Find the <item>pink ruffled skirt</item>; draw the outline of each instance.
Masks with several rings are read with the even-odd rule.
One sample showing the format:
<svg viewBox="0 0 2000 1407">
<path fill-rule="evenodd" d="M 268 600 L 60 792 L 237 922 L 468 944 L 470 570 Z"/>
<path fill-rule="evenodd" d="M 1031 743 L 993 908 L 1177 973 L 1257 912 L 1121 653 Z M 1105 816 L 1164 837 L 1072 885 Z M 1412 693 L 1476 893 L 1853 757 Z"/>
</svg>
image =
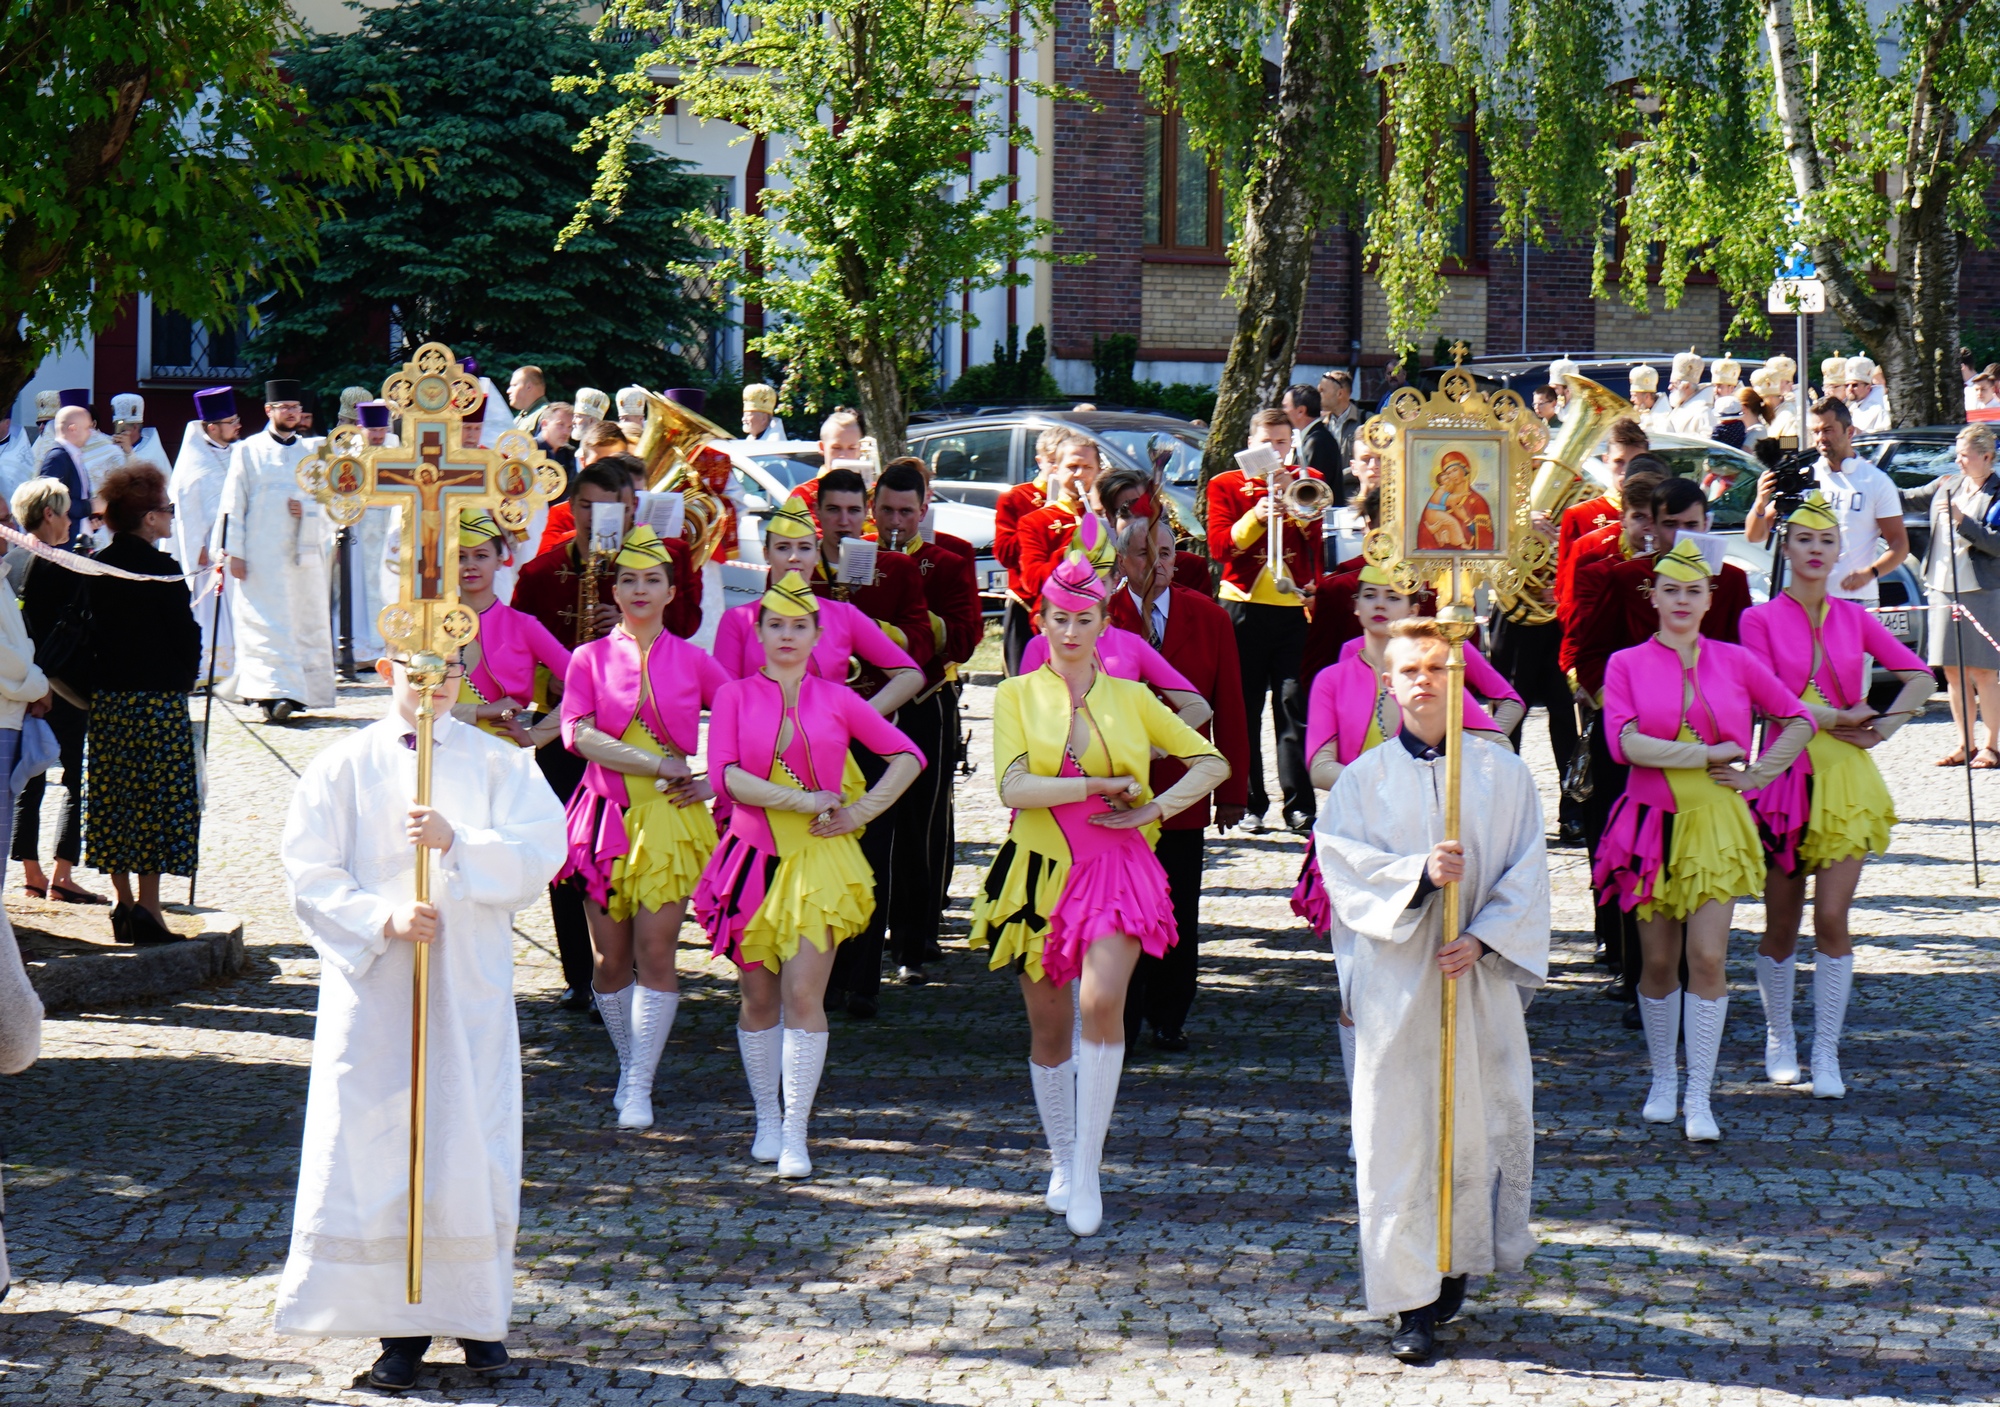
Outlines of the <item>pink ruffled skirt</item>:
<svg viewBox="0 0 2000 1407">
<path fill-rule="evenodd" d="M 1290 906 L 1295 915 L 1304 920 L 1315 934 L 1330 932 L 1332 924 L 1330 899 L 1325 889 L 1317 861 L 1316 846 L 1309 837 L 1298 879 L 1290 898 Z"/>
</svg>

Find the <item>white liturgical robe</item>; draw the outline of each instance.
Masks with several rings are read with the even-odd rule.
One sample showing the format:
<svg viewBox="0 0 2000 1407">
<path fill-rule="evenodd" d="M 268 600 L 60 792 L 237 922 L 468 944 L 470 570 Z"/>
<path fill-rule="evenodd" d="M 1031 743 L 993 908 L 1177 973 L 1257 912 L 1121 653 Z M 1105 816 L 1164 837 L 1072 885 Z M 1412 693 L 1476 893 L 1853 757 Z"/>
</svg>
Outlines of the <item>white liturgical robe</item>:
<svg viewBox="0 0 2000 1407">
<path fill-rule="evenodd" d="M 296 469 L 320 444 L 301 436 L 284 445 L 264 430 L 235 442 L 221 496 L 220 510 L 229 520 L 230 554 L 247 562 L 248 577 L 228 582 L 237 657 L 235 673 L 222 692 L 236 700 L 291 700 L 308 708 L 330 708 L 336 700 L 331 623 L 330 525 L 318 503 L 297 484 Z M 299 502 L 302 516 L 292 517 L 288 504 Z M 219 525 L 210 550 L 220 547 Z"/>
<path fill-rule="evenodd" d="M 280 1332 L 351 1337 L 446 1336 L 494 1342 L 505 1337 L 511 1312 L 521 1165 L 521 1076 L 513 986 L 513 915 L 541 895 L 561 864 L 566 844 L 563 808 L 526 751 L 441 715 L 436 722 L 432 805 L 455 827 L 454 844 L 435 858 L 432 895 L 441 923 L 431 962 L 424 1277 L 422 1303 L 404 1302 L 413 944 L 387 938 L 383 927 L 394 909 L 414 898 L 414 854 L 403 833 L 416 772 L 410 725 L 394 714 L 328 748 L 311 763 L 296 789 L 283 837 L 282 856 L 304 931 L 321 959 L 320 993 L 292 1240 L 278 1292 L 276 1326 Z"/>
<path fill-rule="evenodd" d="M 1439 1124 L 1442 902 L 1436 891 L 1412 908 L 1430 850 L 1443 836 L 1445 761 L 1417 759 L 1396 739 L 1357 757 L 1330 791 L 1314 831 L 1317 853 L 1333 911 L 1353 936 L 1343 972 L 1343 1005 L 1356 1022 L 1353 1116 L 1364 1292 L 1368 1311 L 1383 1314 L 1425 1307 L 1439 1295 L 1436 1204 Z M 1546 981 L 1550 933 L 1548 875 L 1540 801 L 1528 766 L 1502 746 L 1467 736 L 1461 795 L 1467 876 L 1461 887 L 1463 931 L 1479 938 L 1489 950 L 1458 983 L 1452 1274 L 1518 1270 L 1537 1244 L 1529 1222 L 1533 1156 L 1532 1073 L 1521 991 Z"/>
<path fill-rule="evenodd" d="M 176 511 L 170 548 L 186 572 L 199 571 L 201 553 L 216 536 L 222 491 L 230 460 L 230 446 L 214 443 L 203 430 L 200 421 L 190 421 L 184 432 L 182 446 L 169 479 L 168 492 Z M 211 650 L 215 661 L 215 678 L 224 678 L 234 671 L 234 651 L 230 599 L 238 583 L 231 580 L 224 585 L 220 611 L 213 596 L 203 598 L 194 609 L 203 634 L 198 680 L 207 680 Z"/>
</svg>

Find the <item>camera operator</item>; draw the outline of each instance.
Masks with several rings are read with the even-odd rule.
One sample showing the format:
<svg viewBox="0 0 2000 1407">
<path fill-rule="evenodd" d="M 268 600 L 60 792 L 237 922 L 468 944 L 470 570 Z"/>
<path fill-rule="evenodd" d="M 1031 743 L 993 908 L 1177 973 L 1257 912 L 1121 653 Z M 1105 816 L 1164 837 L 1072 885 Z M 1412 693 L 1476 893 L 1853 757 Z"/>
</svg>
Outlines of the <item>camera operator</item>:
<svg viewBox="0 0 2000 1407">
<path fill-rule="evenodd" d="M 1853 432 L 1848 404 L 1830 397 L 1817 401 L 1809 411 L 1809 433 L 1820 455 L 1812 467 L 1813 480 L 1841 522 L 1841 555 L 1828 582 L 1829 594 L 1873 607 L 1879 597 L 1878 580 L 1905 559 L 1909 548 L 1900 495 L 1890 477 L 1868 460 L 1851 455 Z M 1770 468 L 1759 477 L 1757 496 L 1745 522 L 1745 540 L 1753 545 L 1769 539 L 1779 515 L 1777 503 L 1784 471 Z"/>
</svg>

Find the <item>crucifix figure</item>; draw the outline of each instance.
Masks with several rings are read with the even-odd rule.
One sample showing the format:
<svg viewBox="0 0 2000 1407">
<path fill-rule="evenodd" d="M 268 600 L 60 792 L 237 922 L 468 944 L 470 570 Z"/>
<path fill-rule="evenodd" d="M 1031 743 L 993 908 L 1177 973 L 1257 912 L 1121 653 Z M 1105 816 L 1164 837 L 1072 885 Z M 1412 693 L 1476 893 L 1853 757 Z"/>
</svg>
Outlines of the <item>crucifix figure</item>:
<svg viewBox="0 0 2000 1407">
<path fill-rule="evenodd" d="M 405 543 L 415 547 L 417 600 L 440 599 L 443 576 L 443 533 L 448 520 L 455 526 L 455 516 L 439 510 L 454 490 L 481 497 L 487 493 L 488 466 L 484 456 L 470 464 L 455 463 L 448 455 L 443 429 L 428 427 L 421 430 L 415 458 L 398 463 L 385 457 L 377 459 L 375 482 L 379 490 L 408 490 L 418 501 L 405 516 Z"/>
</svg>

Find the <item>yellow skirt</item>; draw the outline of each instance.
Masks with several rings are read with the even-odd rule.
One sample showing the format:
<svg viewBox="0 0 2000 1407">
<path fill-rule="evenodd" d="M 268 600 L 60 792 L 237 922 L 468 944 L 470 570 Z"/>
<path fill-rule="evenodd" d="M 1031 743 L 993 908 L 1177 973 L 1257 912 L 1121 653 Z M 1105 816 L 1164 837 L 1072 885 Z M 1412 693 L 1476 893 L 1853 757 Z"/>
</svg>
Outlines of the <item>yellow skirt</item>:
<svg viewBox="0 0 2000 1407">
<path fill-rule="evenodd" d="M 1042 956 L 1048 917 L 1063 894 L 1070 870 L 1070 860 L 1024 849 L 1010 838 L 996 857 L 974 900 L 969 946 L 976 949 L 992 946 L 991 971 L 1021 962 L 1034 980 L 1043 979 Z"/>
<path fill-rule="evenodd" d="M 875 909 L 874 874 L 860 847 L 861 831 L 829 839 L 810 835 L 812 817 L 799 813 L 773 810 L 766 813 L 781 859 L 761 902 L 743 930 L 740 960 L 745 966 L 760 963 L 781 965 L 797 956 L 801 936 L 822 952 L 866 929 Z"/>
<path fill-rule="evenodd" d="M 1809 819 L 1798 852 L 1801 873 L 1808 873 L 1849 858 L 1886 852 L 1897 819 L 1889 790 L 1869 752 L 1838 739 L 1816 732 L 1806 746 L 1811 762 Z"/>
<path fill-rule="evenodd" d="M 615 921 L 629 920 L 641 905 L 652 912 L 689 899 L 719 839 L 708 805 L 677 806 L 643 779 L 628 779 L 628 795 L 639 798 L 625 812 L 628 853 L 614 860 L 611 873 L 609 914 Z"/>
<path fill-rule="evenodd" d="M 1636 908 L 1640 920 L 1661 916 L 1682 919 L 1710 900 L 1726 901 L 1763 892 L 1767 862 L 1749 806 L 1740 794 L 1715 782 L 1704 769 L 1667 769 L 1664 774 L 1675 797 L 1669 850 L 1651 901 Z"/>
</svg>

